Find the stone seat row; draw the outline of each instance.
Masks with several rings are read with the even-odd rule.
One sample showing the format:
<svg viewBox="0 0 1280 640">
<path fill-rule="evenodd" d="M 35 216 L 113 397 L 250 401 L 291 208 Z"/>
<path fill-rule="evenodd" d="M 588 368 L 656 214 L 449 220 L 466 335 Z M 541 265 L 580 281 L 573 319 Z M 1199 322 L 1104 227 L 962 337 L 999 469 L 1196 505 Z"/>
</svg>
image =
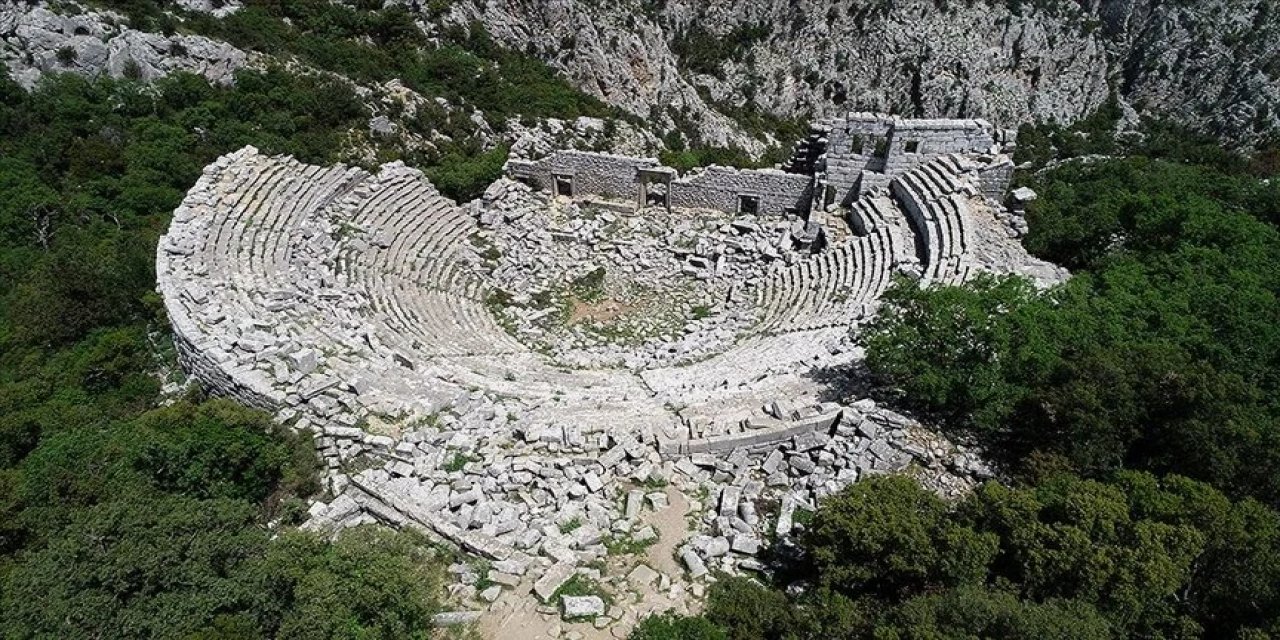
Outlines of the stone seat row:
<svg viewBox="0 0 1280 640">
<path fill-rule="evenodd" d="M 753 391 L 771 386 L 773 377 L 795 371 L 798 365 L 806 365 L 819 362 L 832 355 L 828 344 L 840 339 L 847 330 L 842 327 L 815 330 L 752 336 L 716 356 L 690 364 L 643 371 L 640 375 L 648 386 L 663 400 L 681 406 L 704 403 L 716 399 L 731 396 L 735 390 Z"/>
<path fill-rule="evenodd" d="M 894 178 L 890 183 L 890 191 L 905 211 L 915 231 L 925 281 L 954 281 L 966 268 L 965 257 L 972 243 L 967 201 L 963 193 L 963 185 L 953 172 L 953 160 L 942 157 Z"/>
<path fill-rule="evenodd" d="M 351 208 L 351 202 L 344 203 L 346 210 L 356 212 L 349 220 L 352 227 L 364 230 L 364 240 L 370 240 L 363 251 L 345 251 L 347 285 L 367 292 L 381 319 L 381 338 L 424 366 L 424 371 L 463 388 L 479 387 L 531 400 L 552 400 L 565 389 L 596 389 L 585 395 L 598 398 L 598 405 L 619 401 L 618 394 L 640 398 L 648 396 L 636 381 L 618 380 L 616 375 L 565 374 L 553 369 L 504 331 L 480 304 L 486 292 L 480 280 L 461 263 L 465 256 L 464 241 L 475 229 L 475 222 L 441 197 L 416 171 L 393 165 L 380 172 L 378 182 L 369 191 L 386 197 L 365 197 L 362 206 Z M 630 407 L 625 412 L 653 416 L 653 407 L 647 405 L 642 412 Z"/>
<path fill-rule="evenodd" d="M 285 268 L 289 260 L 289 248 L 284 240 L 288 235 L 282 233 L 308 212 L 321 208 L 331 199 L 351 188 L 368 175 L 359 170 L 339 167 L 323 169 L 291 161 L 287 163 L 273 163 L 247 171 L 239 188 L 240 199 L 230 206 L 238 214 L 224 218 L 218 234 L 215 256 L 230 263 L 229 269 L 258 273 L 267 273 Z"/>
<path fill-rule="evenodd" d="M 298 184 L 327 185 L 333 181 L 315 179 L 313 168 L 289 166 L 297 163 L 286 161 L 282 163 L 270 163 L 261 171 L 240 172 L 258 180 L 238 180 L 234 183 L 242 190 L 239 203 L 251 203 L 245 207 L 232 209 L 233 214 L 224 216 L 216 236 L 217 240 L 210 253 L 221 268 L 217 269 L 218 275 L 227 277 L 228 281 L 236 282 L 236 276 L 247 272 L 255 276 L 285 275 L 286 269 L 273 269 L 254 257 L 252 249 L 273 244 L 289 244 L 288 221 L 296 217 L 295 211 L 279 216 L 280 203 L 297 203 L 317 202 L 315 197 L 304 197 L 291 187 Z M 448 312 L 454 309 L 454 305 L 432 305 L 426 306 Z M 291 169 L 299 169 L 293 178 L 279 179 Z M 462 328 L 472 330 L 477 328 L 474 323 L 458 322 Z M 328 171 L 332 174 L 349 175 L 352 170 Z M 382 193 L 375 185 L 361 191 Z M 427 212 L 442 211 L 444 206 L 438 205 Z M 248 306 L 248 301 L 241 300 L 237 307 Z M 248 282 L 257 278 L 241 278 L 239 282 Z M 256 220 L 265 221 L 265 224 L 250 224 Z M 427 276 L 441 275 L 437 270 Z M 474 295 L 474 287 L 466 292 Z M 318 207 L 322 208 L 326 202 L 319 202 Z M 431 216 L 418 216 L 420 220 Z M 441 263 L 435 260 L 433 266 Z"/>
<path fill-rule="evenodd" d="M 180 208 L 157 256 L 158 282 L 189 368 L 229 393 L 243 392 L 257 406 L 279 405 L 285 398 L 326 416 L 348 395 L 387 414 L 439 406 L 438 401 L 481 389 L 516 398 L 540 421 L 572 420 L 650 428 L 673 419 L 630 371 L 562 371 L 512 338 L 484 308 L 485 284 L 468 267 L 473 255 L 464 242 L 476 225 L 471 218 L 437 193 L 416 171 L 391 164 L 374 176 L 356 169 L 311 167 L 286 158 L 269 158 L 248 147 L 211 165 Z M 304 372 L 290 363 L 302 347 L 311 354 Z M 343 390 L 311 394 L 305 389 L 340 383 Z"/>
<path fill-rule="evenodd" d="M 765 311 L 761 329 L 766 332 L 800 331 L 844 324 L 868 315 L 876 308 L 878 298 L 890 282 L 894 271 L 909 268 L 915 261 L 914 250 L 909 248 L 908 232 L 902 228 L 903 213 L 883 194 L 871 194 L 855 202 L 849 217 L 855 236 L 846 241 L 829 248 L 811 260 L 780 269 L 774 278 L 766 281 L 759 295 L 758 304 Z"/>
</svg>

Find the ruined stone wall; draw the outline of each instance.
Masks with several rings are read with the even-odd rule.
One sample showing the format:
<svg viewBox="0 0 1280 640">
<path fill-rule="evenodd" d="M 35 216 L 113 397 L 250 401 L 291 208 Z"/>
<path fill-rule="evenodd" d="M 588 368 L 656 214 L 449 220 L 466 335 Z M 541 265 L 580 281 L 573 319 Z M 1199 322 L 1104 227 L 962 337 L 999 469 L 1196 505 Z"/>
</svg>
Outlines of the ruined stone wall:
<svg viewBox="0 0 1280 640">
<path fill-rule="evenodd" d="M 895 123 L 888 140 L 888 156 L 885 162 L 884 173 L 894 175 L 910 170 L 929 161 L 938 156 L 952 153 L 965 154 L 989 153 L 994 143 L 991 124 L 979 120 L 903 120 Z M 914 143 L 914 152 L 908 149 Z"/>
<path fill-rule="evenodd" d="M 661 166 L 656 159 L 567 150 L 561 150 L 537 161 L 510 160 L 506 168 L 511 177 L 525 181 L 542 190 L 554 191 L 554 175 L 572 175 L 574 196 L 589 194 L 625 199 L 635 199 L 637 192 L 637 169 Z"/>
<path fill-rule="evenodd" d="M 228 368 L 228 364 L 218 360 L 213 354 L 225 352 L 208 343 L 209 338 L 195 323 L 178 300 L 184 290 L 185 283 L 176 277 L 170 266 L 171 257 L 163 248 L 156 253 L 157 291 L 162 294 L 172 329 L 174 343 L 180 366 L 203 384 L 206 391 L 213 395 L 233 398 L 239 402 L 257 409 L 274 412 L 284 404 L 283 394 L 273 388 L 263 372 L 249 368 Z"/>
<path fill-rule="evenodd" d="M 780 216 L 790 211 L 807 213 L 811 195 L 811 179 L 807 175 L 787 173 L 776 169 L 742 170 L 728 167 L 710 166 L 671 182 L 670 206 L 682 208 L 702 208 L 735 213 L 739 210 L 739 196 L 753 196 L 759 198 L 758 214 L 764 216 Z M 576 151 L 560 151 L 537 161 L 509 160 L 506 169 L 509 176 L 527 182 L 541 190 L 554 192 L 556 175 L 572 176 L 574 196 L 591 195 L 634 201 L 638 194 L 638 169 L 663 169 L 656 159 Z"/>
<path fill-rule="evenodd" d="M 826 162 L 827 184 L 836 189 L 836 202 L 846 203 L 856 199 L 860 175 L 864 171 L 881 171 L 884 166 L 884 158 L 876 155 L 877 142 L 887 142 L 894 118 L 869 114 L 851 114 L 847 117 L 828 118 L 821 123 L 828 131 Z"/>
<path fill-rule="evenodd" d="M 846 117 L 826 119 L 822 124 L 828 131 L 826 162 L 826 183 L 835 189 L 835 202 L 848 204 L 864 193 L 886 185 L 889 179 L 924 164 L 941 155 L 952 153 L 965 154 L 988 153 L 995 144 L 993 127 L 984 120 L 906 119 L 867 113 L 850 113 Z"/>
<path fill-rule="evenodd" d="M 285 405 L 284 394 L 275 389 L 264 372 L 250 368 L 232 369 L 230 373 L 207 352 L 187 337 L 191 334 L 184 334 L 177 321 L 173 321 L 174 341 L 180 366 L 203 384 L 206 392 L 212 395 L 231 398 L 246 406 L 273 413 Z"/>
<path fill-rule="evenodd" d="M 807 214 L 811 195 L 811 180 L 809 176 L 789 173 L 774 169 L 745 170 L 716 166 L 712 166 L 673 181 L 671 191 L 671 203 L 672 207 L 710 209 L 728 212 L 739 212 L 739 196 L 754 196 L 759 198 L 758 216 L 780 216 L 786 213 Z"/>
<path fill-rule="evenodd" d="M 984 197 L 996 201 L 1003 201 L 1005 195 L 1012 180 L 1014 169 L 1014 165 L 1011 159 L 1006 156 L 979 169 L 978 173 L 979 179 L 979 187 Z"/>
</svg>

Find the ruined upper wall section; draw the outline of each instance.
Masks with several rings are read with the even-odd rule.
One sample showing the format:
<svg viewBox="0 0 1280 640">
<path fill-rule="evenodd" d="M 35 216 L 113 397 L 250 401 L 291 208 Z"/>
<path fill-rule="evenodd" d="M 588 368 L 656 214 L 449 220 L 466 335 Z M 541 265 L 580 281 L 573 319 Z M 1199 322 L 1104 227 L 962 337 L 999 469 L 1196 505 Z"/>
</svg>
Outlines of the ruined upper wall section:
<svg viewBox="0 0 1280 640">
<path fill-rule="evenodd" d="M 633 198 L 637 192 L 637 173 L 639 169 L 657 168 L 661 166 L 657 159 L 570 150 L 562 150 L 535 161 L 509 160 L 505 168 L 510 177 L 523 181 L 539 189 L 560 193 L 556 185 L 557 178 L 569 180 L 571 192 L 565 195 L 591 194 L 611 198 Z"/>
<path fill-rule="evenodd" d="M 850 113 L 844 116 L 825 119 L 818 125 L 827 135 L 825 162 L 826 184 L 835 190 L 834 201 L 845 205 L 867 192 L 886 186 L 890 179 L 946 154 L 979 155 L 998 154 L 1012 147 L 1012 138 L 982 119 L 906 119 L 870 113 Z"/>
<path fill-rule="evenodd" d="M 757 202 L 757 214 L 770 216 L 807 213 L 811 198 L 811 178 L 807 175 L 788 173 L 774 169 L 742 170 L 714 165 L 673 181 L 671 187 L 671 203 L 673 207 L 709 209 L 736 213 L 742 210 L 742 198 L 755 198 Z"/>
<path fill-rule="evenodd" d="M 765 216 L 808 215 L 815 205 L 850 205 L 862 195 L 888 186 L 891 179 L 945 155 L 960 154 L 988 167 L 982 172 L 981 191 L 986 197 L 997 200 L 1003 197 L 1013 170 L 1008 154 L 1012 149 L 1013 136 L 980 119 L 906 119 L 873 113 L 850 113 L 844 116 L 826 119 L 814 124 L 815 133 L 799 145 L 787 171 L 775 169 L 737 169 L 712 165 L 679 178 L 675 170 L 661 165 L 656 159 L 577 151 L 558 151 L 539 160 L 510 160 L 505 167 L 508 175 L 556 195 L 569 196 L 593 195 L 616 199 L 634 199 L 637 205 L 708 209 Z"/>
<path fill-rule="evenodd" d="M 592 195 L 616 199 L 635 199 L 638 205 L 656 204 L 646 195 L 666 192 L 666 205 L 673 207 L 710 209 L 734 213 L 749 212 L 765 216 L 802 215 L 807 213 L 812 193 L 810 176 L 773 169 L 740 169 L 712 165 L 679 178 L 675 170 L 661 165 L 656 159 L 577 151 L 559 151 L 539 160 L 509 160 L 506 166 L 507 175 L 554 194 L 571 196 Z"/>
</svg>

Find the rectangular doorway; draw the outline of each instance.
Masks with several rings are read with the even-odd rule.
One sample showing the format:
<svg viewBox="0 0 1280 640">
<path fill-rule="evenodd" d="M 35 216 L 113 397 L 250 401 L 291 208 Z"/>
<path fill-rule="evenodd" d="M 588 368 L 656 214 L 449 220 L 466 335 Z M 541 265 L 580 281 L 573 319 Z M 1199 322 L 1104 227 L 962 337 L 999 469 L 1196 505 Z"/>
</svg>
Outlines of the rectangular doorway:
<svg viewBox="0 0 1280 640">
<path fill-rule="evenodd" d="M 571 197 L 574 195 L 573 182 L 573 176 L 570 174 L 552 174 L 554 186 L 553 192 L 555 196 L 560 196 Z"/>
</svg>

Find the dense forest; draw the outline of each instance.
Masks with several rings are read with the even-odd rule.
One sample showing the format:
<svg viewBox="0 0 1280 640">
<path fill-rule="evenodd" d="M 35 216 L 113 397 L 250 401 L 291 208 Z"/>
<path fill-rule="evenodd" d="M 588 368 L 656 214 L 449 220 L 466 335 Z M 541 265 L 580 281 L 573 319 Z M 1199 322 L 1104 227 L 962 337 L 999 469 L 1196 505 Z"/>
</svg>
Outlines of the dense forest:
<svg viewBox="0 0 1280 640">
<path fill-rule="evenodd" d="M 961 287 L 920 289 L 907 280 L 897 284 L 864 344 L 880 398 L 984 449 L 1003 474 L 959 503 L 946 503 L 902 477 L 868 478 L 826 501 L 794 543 L 775 545 L 773 579 L 717 579 L 702 616 L 653 616 L 633 633 L 635 639 L 790 638 L 1259 638 L 1280 634 L 1280 231 L 1280 163 L 1274 150 L 1244 158 L 1173 127 L 1153 122 L 1139 139 L 1115 139 L 1112 105 L 1076 128 L 1028 127 L 1021 134 L 1019 181 L 1040 192 L 1029 212 L 1028 248 L 1073 270 L 1070 282 L 1043 292 L 1017 279 L 982 278 Z M 317 486 L 311 443 L 273 424 L 268 416 L 190 390 L 178 398 L 161 390 L 177 373 L 154 286 L 153 251 L 170 213 L 210 160 L 246 144 L 313 162 L 334 162 L 370 117 L 348 81 L 276 67 L 241 71 L 229 88 L 181 73 L 152 83 L 52 75 L 31 93 L 0 76 L 0 637 L 335 638 L 427 638 L 431 614 L 439 610 L 447 555 L 411 534 L 358 529 L 331 541 L 296 529 Z M 495 46 L 480 30 L 459 30 L 428 44 L 403 10 L 361 11 L 322 2 L 253 2 L 229 19 L 170 24 L 157 3 L 108 2 L 150 29 L 193 29 L 248 49 L 278 46 L 311 66 L 365 82 L 398 78 L 427 95 L 482 105 L 491 118 L 620 115 L 578 92 L 533 58 Z M 498 174 L 506 150 L 484 148 L 445 112 L 424 112 L 417 127 L 450 132 L 453 142 L 425 155 L 370 140 L 378 160 L 402 159 L 424 169 L 444 192 L 461 199 L 473 196 Z M 688 164 L 739 153 L 685 148 L 669 145 Z"/>
</svg>

